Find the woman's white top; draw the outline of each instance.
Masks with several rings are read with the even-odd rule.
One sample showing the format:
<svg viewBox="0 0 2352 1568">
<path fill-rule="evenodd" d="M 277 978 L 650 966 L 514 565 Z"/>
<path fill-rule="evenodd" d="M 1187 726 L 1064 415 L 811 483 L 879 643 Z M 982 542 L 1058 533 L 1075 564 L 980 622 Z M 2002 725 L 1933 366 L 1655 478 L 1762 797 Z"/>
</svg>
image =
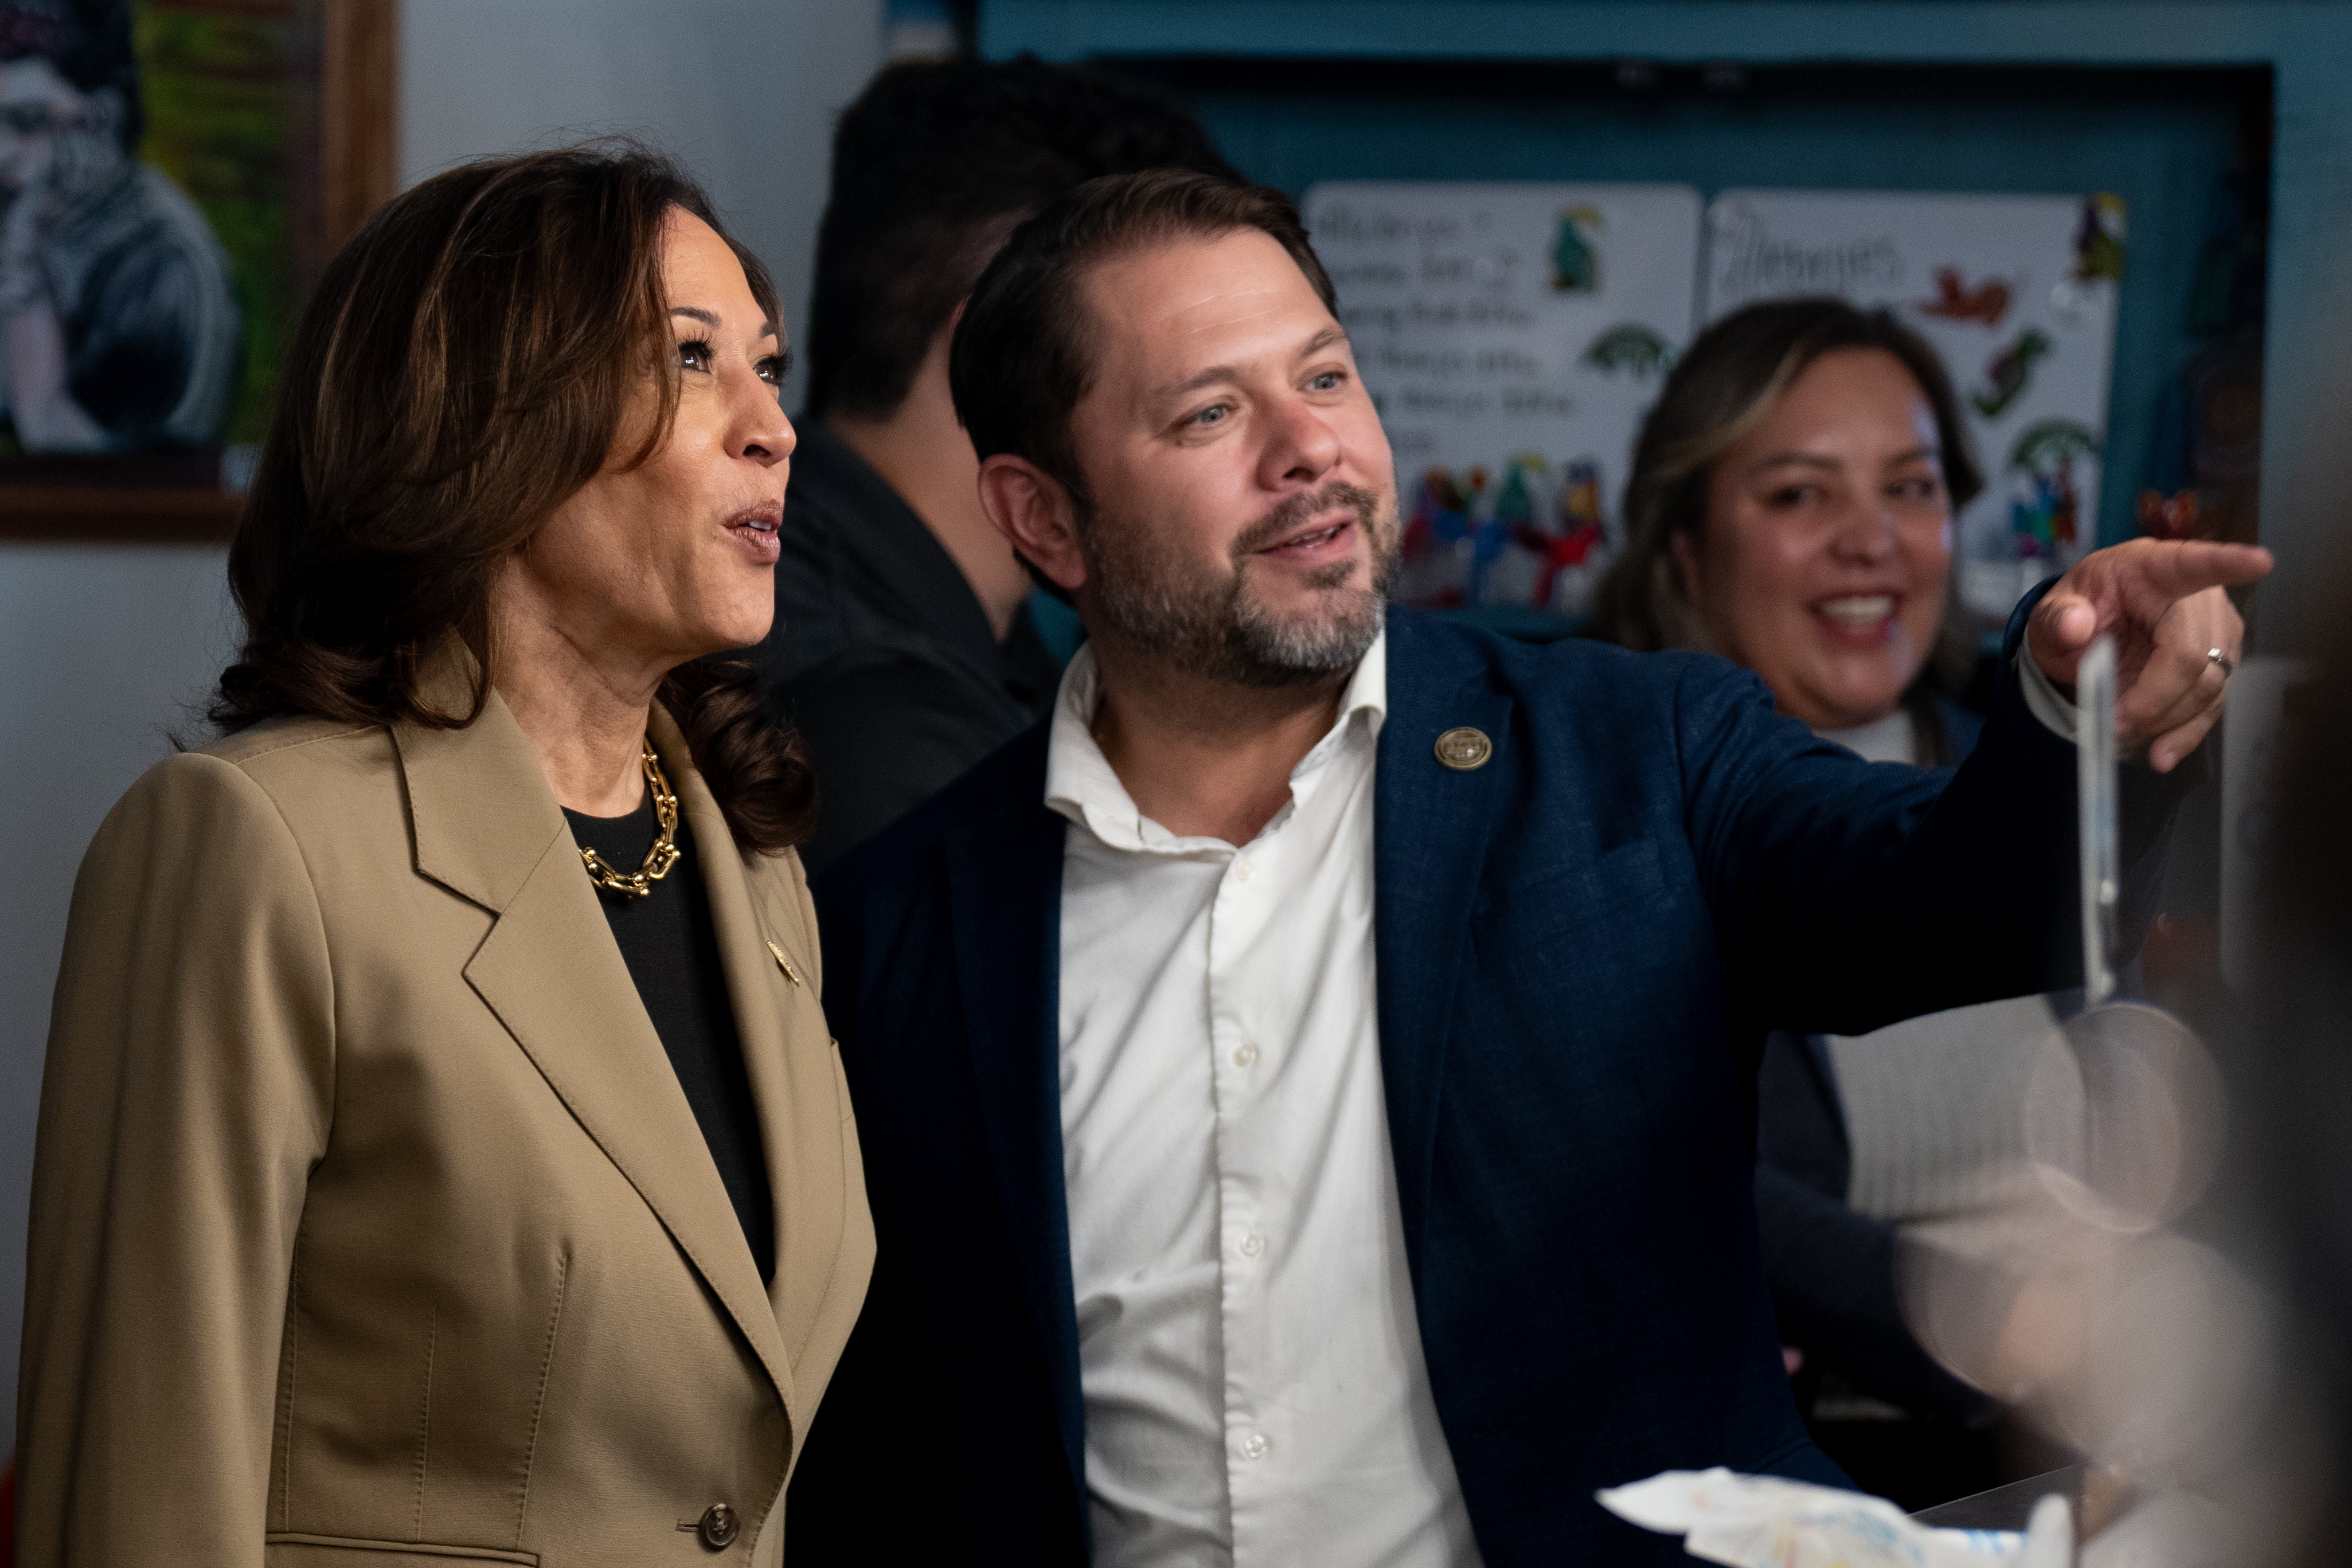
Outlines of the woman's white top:
<svg viewBox="0 0 2352 1568">
<path fill-rule="evenodd" d="M 1852 1155 L 1846 1202 L 1854 1211 L 1903 1227 L 1907 1237 L 1987 1261 L 2007 1255 L 2022 1243 L 2018 1222 L 2047 1207 L 2046 1194 L 2027 1162 L 2022 1110 L 2035 1056 L 2060 1027 L 2045 997 L 2031 996 L 1958 1009 L 1900 1022 L 1862 1037 L 1826 1037 Z M 1847 730 L 1815 730 L 1872 761 L 1917 764 L 1916 732 L 1909 713 L 1899 707 L 1879 721 Z"/>
</svg>

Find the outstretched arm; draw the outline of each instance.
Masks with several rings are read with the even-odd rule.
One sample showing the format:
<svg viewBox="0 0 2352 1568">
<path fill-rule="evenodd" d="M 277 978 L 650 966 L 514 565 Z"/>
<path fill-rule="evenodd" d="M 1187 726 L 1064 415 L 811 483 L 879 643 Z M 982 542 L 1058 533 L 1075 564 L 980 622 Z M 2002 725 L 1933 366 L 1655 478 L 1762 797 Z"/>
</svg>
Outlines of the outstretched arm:
<svg viewBox="0 0 2352 1568">
<path fill-rule="evenodd" d="M 2151 767 L 2123 770 L 2124 929 L 2137 933 L 2153 909 L 2160 848 L 2174 803 L 2189 784 L 2176 770 L 2217 716 L 2226 673 L 2208 652 L 2235 660 L 2240 628 L 2218 585 L 2266 572 L 2268 554 L 2244 547 L 2138 542 L 2094 555 L 2013 617 L 1993 711 L 1977 751 L 1955 775 L 1867 766 L 1769 711 L 1769 697 L 1753 677 L 1702 664 L 1685 676 L 1677 710 L 1690 836 L 1736 995 L 1749 1025 L 1856 1034 L 1925 1011 L 2080 984 L 2074 747 L 2030 712 L 2017 666 L 2021 648 L 2053 684 L 2070 685 L 2082 652 L 2101 631 L 2117 637 L 2123 676 L 2117 720 L 2126 741 L 2149 744 Z"/>
<path fill-rule="evenodd" d="M 2158 773 L 2168 772 L 2193 750 L 2221 716 L 2227 678 L 2242 651 L 2243 623 L 2223 590 L 2266 577 L 2274 563 L 2269 551 L 2249 545 L 2140 539 L 2093 552 L 2058 581 L 2033 608 L 2025 632 L 2026 652 L 2051 682 L 2070 695 L 2081 658 L 2101 633 L 2116 638 L 2118 659 L 2117 730 L 2127 749 L 2145 747 L 2147 760 Z"/>
</svg>

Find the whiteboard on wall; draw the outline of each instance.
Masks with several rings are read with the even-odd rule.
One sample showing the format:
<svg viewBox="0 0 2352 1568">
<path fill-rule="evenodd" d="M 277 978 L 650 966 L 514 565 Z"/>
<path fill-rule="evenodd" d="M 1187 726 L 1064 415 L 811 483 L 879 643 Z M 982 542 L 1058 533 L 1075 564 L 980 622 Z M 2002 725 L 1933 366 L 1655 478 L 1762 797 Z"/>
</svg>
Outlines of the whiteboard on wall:
<svg viewBox="0 0 2352 1568">
<path fill-rule="evenodd" d="M 1701 198 L 1687 185 L 1336 182 L 1311 186 L 1302 206 L 1314 245 L 1337 286 L 1340 316 L 1394 450 L 1407 554 L 1396 596 L 1409 602 L 1507 606 L 1577 614 L 1619 536 L 1619 507 L 1634 436 L 1673 361 L 1687 344 L 1696 319 Z"/>
<path fill-rule="evenodd" d="M 1759 299 L 1827 294 L 1888 309 L 1934 344 L 1950 372 L 1980 459 L 1987 488 L 1958 517 L 1955 544 L 1961 598 L 1987 624 L 2003 618 L 2024 590 L 2095 546 L 2124 232 L 2123 204 L 2115 197 L 1729 190 L 1708 206 L 1705 318 L 1711 322 Z"/>
</svg>

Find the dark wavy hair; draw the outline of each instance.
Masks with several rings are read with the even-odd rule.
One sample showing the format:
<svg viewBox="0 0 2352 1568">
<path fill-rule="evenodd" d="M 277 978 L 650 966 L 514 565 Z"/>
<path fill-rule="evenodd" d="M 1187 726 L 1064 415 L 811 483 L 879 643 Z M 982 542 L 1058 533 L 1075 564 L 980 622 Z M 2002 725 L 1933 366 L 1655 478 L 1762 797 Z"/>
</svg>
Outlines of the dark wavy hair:
<svg viewBox="0 0 2352 1568">
<path fill-rule="evenodd" d="M 659 418 L 625 465 L 643 465 L 668 438 L 677 403 L 659 258 L 667 214 L 683 208 L 726 235 L 704 193 L 670 162 L 634 143 L 608 141 L 466 164 L 428 180 L 383 206 L 332 262 L 296 331 L 254 483 L 229 555 L 229 580 L 247 629 L 239 656 L 222 674 L 207 716 L 226 732 L 292 713 L 352 723 L 464 727 L 482 713 L 495 667 L 489 596 L 499 567 L 609 462 L 632 397 L 650 377 L 660 389 Z M 740 843 L 774 852 L 804 840 L 814 820 L 814 779 L 794 739 L 765 714 L 753 670 L 742 662 L 707 657 L 673 670 L 658 690 Z M 471 702 L 463 712 L 442 712 L 425 695 L 426 671 L 455 638 L 473 655 Z M 755 299 L 779 320 L 775 287 L 760 261 L 730 237 Z"/>
</svg>

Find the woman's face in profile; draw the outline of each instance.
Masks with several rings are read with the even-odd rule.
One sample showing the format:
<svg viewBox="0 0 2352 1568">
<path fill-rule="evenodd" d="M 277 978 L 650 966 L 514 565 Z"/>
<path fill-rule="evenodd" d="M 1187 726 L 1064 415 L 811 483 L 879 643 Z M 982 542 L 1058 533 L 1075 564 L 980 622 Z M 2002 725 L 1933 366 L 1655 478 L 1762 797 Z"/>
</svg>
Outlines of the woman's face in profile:
<svg viewBox="0 0 2352 1568">
<path fill-rule="evenodd" d="M 1806 368 L 1764 420 L 1714 465 L 1701 535 L 1676 535 L 1674 543 L 1692 600 L 1720 652 L 1759 673 L 1782 711 L 1818 728 L 1849 728 L 1893 713 L 1934 646 L 1945 600 L 1951 557 L 1951 517 L 1933 409 L 1916 380 L 1895 355 L 1878 348 L 1826 352 Z"/>
<path fill-rule="evenodd" d="M 794 434 L 781 407 L 782 350 L 775 324 L 765 319 L 729 245 L 701 219 L 674 208 L 665 232 L 661 273 L 669 307 L 670 367 L 680 386 L 675 423 L 666 443 L 634 470 L 618 466 L 637 450 L 658 408 L 656 386 L 642 387 L 614 445 L 613 464 L 562 505 L 516 559 L 530 598 L 591 656 L 636 657 L 665 669 L 706 653 L 746 646 L 764 637 L 773 614 L 773 570 Z"/>
</svg>

